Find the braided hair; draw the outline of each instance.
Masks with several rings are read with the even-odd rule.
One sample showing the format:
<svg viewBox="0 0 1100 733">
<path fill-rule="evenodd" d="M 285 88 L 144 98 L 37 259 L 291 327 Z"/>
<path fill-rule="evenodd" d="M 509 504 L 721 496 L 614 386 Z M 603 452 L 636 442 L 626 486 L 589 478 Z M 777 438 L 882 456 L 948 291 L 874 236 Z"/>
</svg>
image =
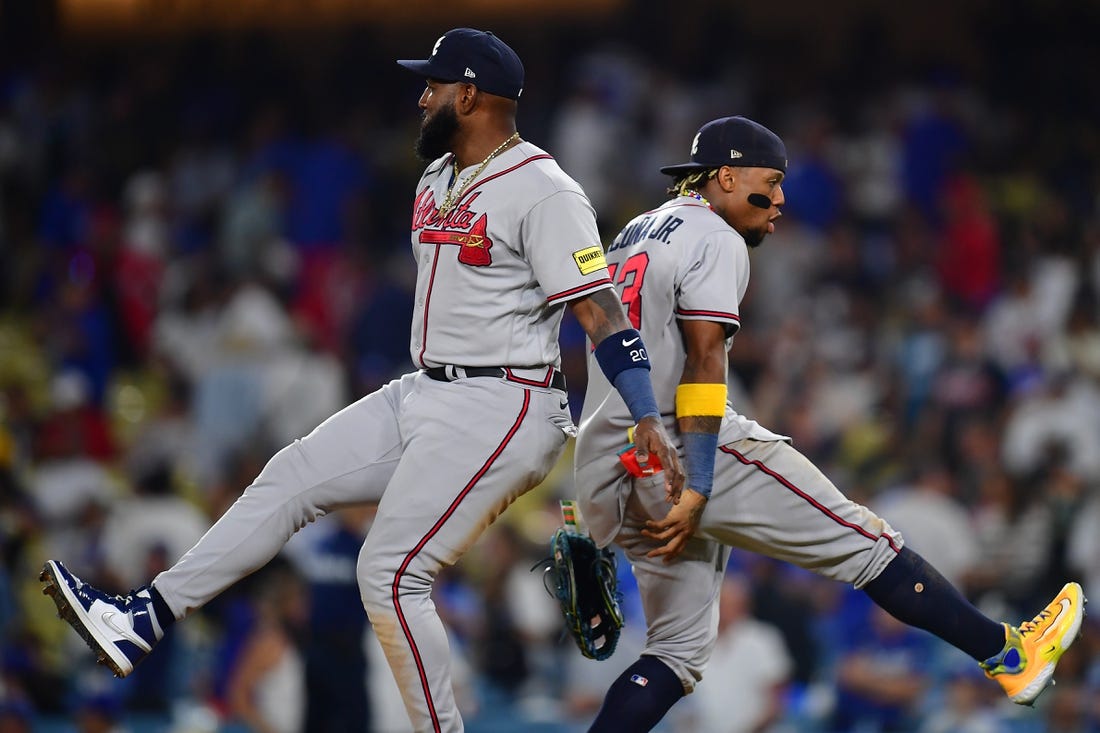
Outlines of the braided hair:
<svg viewBox="0 0 1100 733">
<path fill-rule="evenodd" d="M 671 196 L 676 196 L 685 195 L 688 190 L 697 189 L 717 174 L 719 168 L 711 168 L 692 171 L 677 177 L 666 191 Z"/>
</svg>

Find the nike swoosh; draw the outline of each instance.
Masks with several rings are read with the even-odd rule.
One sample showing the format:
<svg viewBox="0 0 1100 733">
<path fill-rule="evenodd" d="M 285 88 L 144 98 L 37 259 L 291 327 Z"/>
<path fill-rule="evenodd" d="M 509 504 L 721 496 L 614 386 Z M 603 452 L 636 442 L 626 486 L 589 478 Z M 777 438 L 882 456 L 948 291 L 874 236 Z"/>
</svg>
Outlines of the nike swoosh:
<svg viewBox="0 0 1100 733">
<path fill-rule="evenodd" d="M 567 401 L 563 401 L 559 404 L 560 409 L 565 409 L 569 406 Z"/>
<path fill-rule="evenodd" d="M 1062 599 L 1060 602 L 1060 607 L 1057 615 L 1052 619 L 1044 632 L 1040 637 L 1040 640 L 1044 639 L 1049 634 L 1057 628 L 1058 621 L 1062 615 L 1069 611 L 1071 604 L 1070 599 Z"/>
<path fill-rule="evenodd" d="M 146 641 L 130 629 L 117 624 L 114 617 L 120 615 L 113 611 L 106 611 L 101 616 L 102 623 L 124 639 L 132 643 L 147 652 L 152 648 Z"/>
<path fill-rule="evenodd" d="M 639 340 L 640 337 L 635 337 L 629 340 L 625 339 L 622 340 L 622 344 L 624 347 L 628 347 L 634 343 Z"/>
</svg>

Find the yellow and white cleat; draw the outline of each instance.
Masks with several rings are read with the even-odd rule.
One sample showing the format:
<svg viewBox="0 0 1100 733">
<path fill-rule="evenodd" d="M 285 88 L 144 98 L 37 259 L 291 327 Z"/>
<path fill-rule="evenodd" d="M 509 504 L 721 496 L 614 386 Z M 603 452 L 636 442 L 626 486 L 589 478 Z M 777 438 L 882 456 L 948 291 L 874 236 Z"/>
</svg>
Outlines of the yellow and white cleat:
<svg viewBox="0 0 1100 733">
<path fill-rule="evenodd" d="M 1054 670 L 1062 654 L 1073 642 L 1079 633 L 1087 600 L 1079 583 L 1071 582 L 1065 585 L 1059 593 L 1035 618 L 1016 627 L 1005 624 L 1006 640 L 1004 649 L 997 655 L 980 663 L 987 677 L 998 682 L 1012 701 L 1022 705 L 1031 705 L 1052 681 Z"/>
</svg>

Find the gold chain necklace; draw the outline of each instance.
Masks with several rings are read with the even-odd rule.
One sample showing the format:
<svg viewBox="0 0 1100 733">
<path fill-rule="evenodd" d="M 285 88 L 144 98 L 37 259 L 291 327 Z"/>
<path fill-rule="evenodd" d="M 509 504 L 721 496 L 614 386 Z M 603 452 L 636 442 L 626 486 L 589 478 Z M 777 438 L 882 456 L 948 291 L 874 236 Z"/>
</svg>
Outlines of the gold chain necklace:
<svg viewBox="0 0 1100 733">
<path fill-rule="evenodd" d="M 492 160 L 511 144 L 519 139 L 518 130 L 503 142 L 482 161 L 473 173 L 463 179 L 460 184 L 449 187 L 439 208 L 439 217 L 442 219 L 446 217 L 465 193 L 471 184 L 484 170 Z"/>
</svg>

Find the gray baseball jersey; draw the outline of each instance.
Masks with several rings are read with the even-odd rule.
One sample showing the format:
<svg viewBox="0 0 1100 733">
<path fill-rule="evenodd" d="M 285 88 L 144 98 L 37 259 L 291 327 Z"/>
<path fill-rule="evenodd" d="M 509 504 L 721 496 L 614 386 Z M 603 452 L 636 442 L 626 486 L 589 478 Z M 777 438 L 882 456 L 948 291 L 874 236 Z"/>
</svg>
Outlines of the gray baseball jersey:
<svg viewBox="0 0 1100 733">
<path fill-rule="evenodd" d="M 363 601 L 401 692 L 414 730 L 453 733 L 463 728 L 452 690 L 448 639 L 431 600 L 431 584 L 441 568 L 454 563 L 514 499 L 539 483 L 554 466 L 574 429 L 559 371 L 558 333 L 565 302 L 611 286 L 604 263 L 593 210 L 580 188 L 540 149 L 525 141 L 493 159 L 445 218 L 437 211 L 453 172 L 450 155 L 429 166 L 417 187 L 411 241 L 419 272 L 410 352 L 421 370 L 405 375 L 335 414 L 306 436 L 277 453 L 235 504 L 181 561 L 154 581 L 175 615 L 181 618 L 272 558 L 298 528 L 340 506 L 367 501 L 379 501 L 378 513 L 360 555 L 358 575 Z M 470 376 L 463 368 L 499 369 L 499 376 Z"/>
<path fill-rule="evenodd" d="M 493 160 L 444 219 L 439 221 L 437 202 L 442 201 L 453 173 L 449 154 L 428 167 L 418 186 L 413 218 L 413 248 L 419 267 L 413 322 L 411 352 L 414 363 L 423 368 L 452 364 L 471 366 L 517 365 L 560 365 L 558 331 L 564 302 L 610 286 L 592 206 L 578 184 L 566 175 L 547 153 L 529 142 L 522 142 Z M 456 174 L 459 181 L 470 169 Z"/>
<path fill-rule="evenodd" d="M 609 272 L 617 286 L 629 318 L 642 335 L 652 365 L 651 378 L 658 405 L 670 435 L 677 435 L 675 396 L 686 358 L 678 325 L 681 320 L 710 320 L 725 324 L 732 334 L 740 325 L 739 304 L 748 286 L 749 262 L 745 241 L 703 202 L 688 197 L 677 197 L 631 221 L 609 246 L 606 255 Z M 626 430 L 634 424 L 622 398 L 604 376 L 593 358 L 589 360 L 587 391 L 581 417 L 581 436 L 576 448 L 577 467 L 585 477 L 584 491 L 607 499 L 587 506 L 582 512 L 594 538 L 602 547 L 609 543 L 618 530 L 617 481 L 623 475 L 615 454 L 626 445 Z M 760 440 L 785 439 L 730 409 L 724 429 L 730 439 L 750 437 Z"/>
<path fill-rule="evenodd" d="M 594 539 L 602 546 L 614 541 L 624 549 L 637 578 L 647 622 L 646 655 L 658 657 L 677 673 L 689 693 L 701 676 L 717 635 L 717 596 L 730 547 L 739 547 L 786 561 L 859 587 L 873 579 L 901 547 L 902 539 L 886 522 L 847 498 L 786 439 L 727 407 L 721 426 L 712 495 L 704 511 L 699 531 L 672 565 L 644 556 L 657 545 L 639 533 L 647 520 L 666 516 L 663 475 L 631 480 L 615 456 L 626 444 L 625 430 L 632 424 L 626 407 L 590 357 L 588 385 L 576 447 L 576 483 L 582 516 Z M 747 288 L 749 273 L 748 245 L 705 202 L 682 195 L 632 220 L 607 249 L 608 269 L 632 321 L 642 334 L 652 365 L 652 381 L 665 424 L 676 442 L 675 393 L 686 359 L 679 322 L 699 318 L 725 324 L 733 334 L 740 326 L 739 304 Z"/>
</svg>

